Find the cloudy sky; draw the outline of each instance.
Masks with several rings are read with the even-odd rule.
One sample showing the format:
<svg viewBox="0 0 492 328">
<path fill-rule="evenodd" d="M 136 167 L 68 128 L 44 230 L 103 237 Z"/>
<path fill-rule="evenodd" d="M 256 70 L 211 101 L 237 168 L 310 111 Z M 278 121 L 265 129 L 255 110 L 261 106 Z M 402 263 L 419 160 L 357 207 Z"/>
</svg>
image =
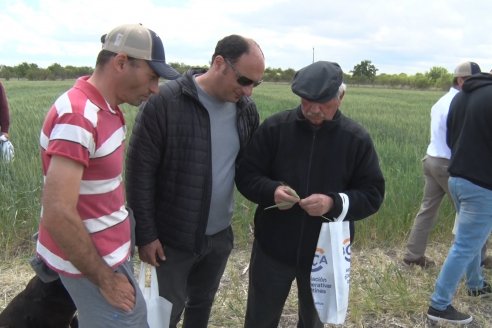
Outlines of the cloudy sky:
<svg viewBox="0 0 492 328">
<path fill-rule="evenodd" d="M 454 0 L 248 0 L 6 0 L 0 0 L 0 64 L 14 66 L 23 62 L 35 63 L 42 68 L 54 64 L 94 67 L 96 55 L 100 48 L 99 37 L 121 23 L 141 23 L 158 33 L 164 41 L 167 61 L 195 65 L 208 65 L 217 41 L 228 34 L 239 34 L 256 39 L 265 53 L 267 67 L 299 69 L 315 60 L 337 61 L 346 73 L 363 60 L 369 60 L 379 69 L 378 74 L 423 73 L 435 66 L 441 66 L 451 72 L 460 61 L 475 60 L 485 72 L 492 68 L 492 0 L 465 1 Z"/>
</svg>

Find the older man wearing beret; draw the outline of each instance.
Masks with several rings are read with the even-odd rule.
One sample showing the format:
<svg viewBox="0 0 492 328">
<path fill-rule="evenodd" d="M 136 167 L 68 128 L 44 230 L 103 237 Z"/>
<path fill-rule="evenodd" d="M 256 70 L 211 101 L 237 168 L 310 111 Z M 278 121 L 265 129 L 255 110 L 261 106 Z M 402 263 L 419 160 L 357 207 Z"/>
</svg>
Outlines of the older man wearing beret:
<svg viewBox="0 0 492 328">
<path fill-rule="evenodd" d="M 348 195 L 350 205 L 345 220 L 350 221 L 352 241 L 354 228 L 353 222 L 367 217 L 376 212 L 383 201 L 385 184 L 373 143 L 369 135 L 363 127 L 344 115 L 339 109 L 345 92 L 342 70 L 338 64 L 320 60 L 300 70 L 293 76 L 292 91 L 301 98 L 299 106 L 275 114 L 264 121 L 255 134 L 239 166 L 236 178 L 237 187 L 244 196 L 258 205 L 254 217 L 255 235 L 250 264 L 248 297 L 245 324 L 247 328 L 277 327 L 286 298 L 295 278 L 298 288 L 299 310 L 298 327 L 324 327 L 318 317 L 311 293 L 310 274 L 315 250 L 322 222 L 326 218 L 334 218 L 339 216 L 343 208 L 341 193 Z"/>
</svg>

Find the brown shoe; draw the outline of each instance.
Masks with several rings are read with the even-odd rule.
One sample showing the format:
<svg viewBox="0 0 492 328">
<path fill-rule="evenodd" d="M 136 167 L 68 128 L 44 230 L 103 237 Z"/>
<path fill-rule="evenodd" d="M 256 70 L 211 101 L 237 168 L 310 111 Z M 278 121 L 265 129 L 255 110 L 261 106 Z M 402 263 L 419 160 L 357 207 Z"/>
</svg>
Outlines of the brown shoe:
<svg viewBox="0 0 492 328">
<path fill-rule="evenodd" d="M 481 266 L 482 266 L 487 269 L 492 269 L 492 256 L 488 256 L 481 262 Z"/>
<path fill-rule="evenodd" d="M 424 256 L 423 256 L 415 260 L 413 260 L 403 259 L 404 264 L 405 264 L 408 266 L 416 265 L 421 267 L 424 269 L 430 268 L 435 266 L 435 262 Z"/>
</svg>

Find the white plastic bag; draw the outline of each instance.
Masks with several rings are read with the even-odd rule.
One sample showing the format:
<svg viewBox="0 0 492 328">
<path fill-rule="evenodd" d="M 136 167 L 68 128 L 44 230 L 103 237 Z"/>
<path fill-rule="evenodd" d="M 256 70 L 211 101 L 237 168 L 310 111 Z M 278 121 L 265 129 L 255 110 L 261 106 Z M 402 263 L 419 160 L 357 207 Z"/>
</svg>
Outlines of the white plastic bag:
<svg viewBox="0 0 492 328">
<path fill-rule="evenodd" d="M 159 295 L 158 284 L 155 267 L 142 262 L 141 265 L 139 275 L 139 287 L 143 293 L 147 308 L 147 320 L 150 328 L 158 328 L 169 327 L 169 325 L 172 307 L 172 303 Z M 150 287 L 146 287 L 145 279 L 147 267 L 150 267 L 151 272 Z"/>
<path fill-rule="evenodd" d="M 344 209 L 341 215 L 332 222 L 323 222 L 320 232 L 317 247 L 314 255 L 311 274 L 311 287 L 314 303 L 320 319 L 323 323 L 340 324 L 344 323 L 348 308 L 349 290 L 350 266 L 350 236 L 349 221 L 342 221 L 345 217 L 348 209 L 348 197 L 344 194 L 340 194 L 344 204 Z"/>
<path fill-rule="evenodd" d="M 14 147 L 12 143 L 3 135 L 1 135 L 0 138 L 0 160 L 6 162 L 10 162 L 14 160 Z"/>
</svg>

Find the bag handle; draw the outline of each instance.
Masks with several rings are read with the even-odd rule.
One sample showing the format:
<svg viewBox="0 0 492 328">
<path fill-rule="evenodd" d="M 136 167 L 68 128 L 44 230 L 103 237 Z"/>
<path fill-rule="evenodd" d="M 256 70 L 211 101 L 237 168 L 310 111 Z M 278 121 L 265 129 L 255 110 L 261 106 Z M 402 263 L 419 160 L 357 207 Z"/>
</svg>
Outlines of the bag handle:
<svg viewBox="0 0 492 328">
<path fill-rule="evenodd" d="M 334 222 L 340 222 L 344 220 L 348 211 L 349 207 L 349 200 L 348 196 L 344 193 L 339 193 L 340 197 L 341 197 L 342 201 L 343 208 L 341 213 L 335 220 L 334 218 Z"/>
</svg>

